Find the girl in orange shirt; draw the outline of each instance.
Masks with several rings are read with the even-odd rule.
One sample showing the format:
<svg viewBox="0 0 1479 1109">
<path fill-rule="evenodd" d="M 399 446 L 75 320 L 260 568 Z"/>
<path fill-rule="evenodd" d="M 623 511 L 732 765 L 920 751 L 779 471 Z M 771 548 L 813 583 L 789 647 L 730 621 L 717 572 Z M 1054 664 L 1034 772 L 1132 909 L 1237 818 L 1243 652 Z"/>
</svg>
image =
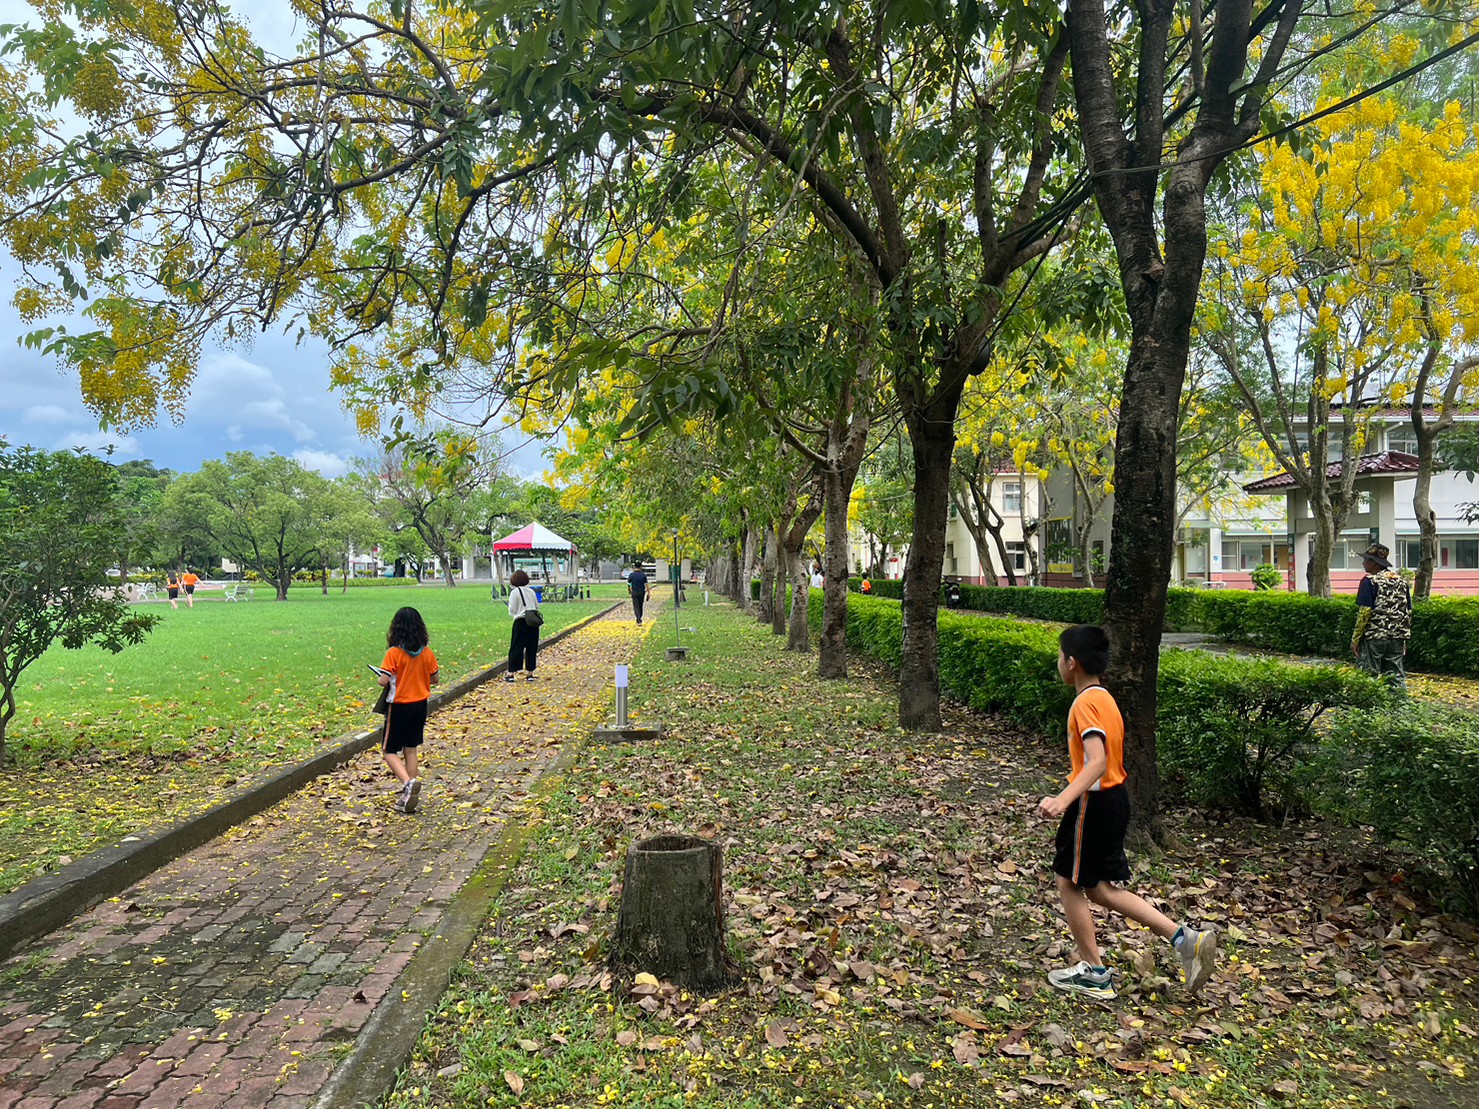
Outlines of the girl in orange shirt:
<svg viewBox="0 0 1479 1109">
<path fill-rule="evenodd" d="M 423 741 L 431 686 L 437 684 L 439 673 L 436 657 L 428 645 L 429 635 L 420 612 L 412 607 L 403 607 L 395 613 L 387 634 L 387 650 L 379 670 L 378 683 L 389 688 L 382 757 L 401 785 L 395 805 L 397 812 L 415 813 L 422 787 L 418 775 L 418 750 Z"/>
</svg>

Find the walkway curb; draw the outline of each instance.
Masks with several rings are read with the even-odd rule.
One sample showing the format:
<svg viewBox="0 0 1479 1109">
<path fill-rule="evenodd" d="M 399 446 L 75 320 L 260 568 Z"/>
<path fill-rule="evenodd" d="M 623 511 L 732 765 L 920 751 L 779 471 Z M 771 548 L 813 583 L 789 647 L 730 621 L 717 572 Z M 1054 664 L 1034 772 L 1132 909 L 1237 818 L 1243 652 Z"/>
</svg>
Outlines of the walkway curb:
<svg viewBox="0 0 1479 1109">
<path fill-rule="evenodd" d="M 330 749 L 242 789 L 221 802 L 160 832 L 131 834 L 110 847 L 102 848 L 44 878 L 37 879 L 0 898 L 0 961 L 8 958 L 25 944 L 44 935 L 107 898 L 116 895 L 150 873 L 279 802 L 314 779 L 328 773 L 376 743 L 379 728 L 354 733 Z M 431 698 L 428 712 L 433 712 L 471 692 L 508 668 L 503 660 L 459 682 Z M 622 606 L 620 601 L 542 640 L 541 647 L 554 644 Z"/>
</svg>

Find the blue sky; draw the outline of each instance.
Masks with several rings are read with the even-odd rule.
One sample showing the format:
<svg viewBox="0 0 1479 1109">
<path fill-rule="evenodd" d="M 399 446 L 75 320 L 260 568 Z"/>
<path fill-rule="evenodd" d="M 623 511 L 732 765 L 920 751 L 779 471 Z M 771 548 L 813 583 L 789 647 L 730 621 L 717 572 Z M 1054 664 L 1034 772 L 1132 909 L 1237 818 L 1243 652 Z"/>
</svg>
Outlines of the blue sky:
<svg viewBox="0 0 1479 1109">
<path fill-rule="evenodd" d="M 355 458 L 374 454 L 375 444 L 359 439 L 353 421 L 329 390 L 329 362 L 325 344 L 312 338 L 298 344 L 292 336 L 271 332 L 257 335 L 251 346 L 203 347 L 197 379 L 189 393 L 183 421 L 176 426 L 162 411 L 155 426 L 120 434 L 100 431 L 98 420 L 83 406 L 76 376 L 63 371 L 55 359 L 18 344 L 26 329 L 9 303 L 18 273 L 14 261 L 0 254 L 0 439 L 50 449 L 113 447 L 113 460 L 145 459 L 180 472 L 194 471 L 202 462 L 234 450 L 284 454 L 330 477 L 345 473 Z M 243 11 L 265 47 L 286 53 L 303 28 L 284 0 L 261 0 Z M 524 445 L 524 438 L 513 429 L 504 436 L 510 468 L 527 478 L 537 476 L 545 469 L 539 443 Z M 23 0 L 0 0 L 0 23 L 37 23 L 38 16 Z"/>
</svg>

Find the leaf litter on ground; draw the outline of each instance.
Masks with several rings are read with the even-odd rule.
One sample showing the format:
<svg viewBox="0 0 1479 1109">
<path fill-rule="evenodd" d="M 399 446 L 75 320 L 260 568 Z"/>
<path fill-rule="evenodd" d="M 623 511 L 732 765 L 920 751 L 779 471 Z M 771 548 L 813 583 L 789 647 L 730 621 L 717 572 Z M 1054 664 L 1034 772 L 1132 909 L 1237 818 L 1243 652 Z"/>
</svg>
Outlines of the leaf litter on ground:
<svg viewBox="0 0 1479 1109">
<path fill-rule="evenodd" d="M 727 606 L 693 611 L 689 664 L 663 664 L 661 636 L 649 639 L 633 666 L 633 704 L 666 728 L 658 744 L 587 747 L 543 810 L 526 855 L 386 1105 L 950 1106 L 1171 1103 L 1188 1106 L 1471 1105 L 1479 1101 L 1473 1062 L 1479 983 L 1475 927 L 1440 913 L 1404 884 L 1397 861 L 1355 831 L 1319 824 L 1278 828 L 1184 810 L 1167 814 L 1176 842 L 1161 855 L 1137 857 L 1134 886 L 1172 912 L 1218 929 L 1225 958 L 1198 999 L 1185 996 L 1166 944 L 1135 924 L 1100 916 L 1101 940 L 1117 973 L 1117 1000 L 1098 1004 L 1051 990 L 1045 971 L 1075 958 L 1051 888 L 1051 827 L 1035 818 L 1036 801 L 1062 779 L 1063 744 L 951 705 L 943 733 L 927 737 L 900 732 L 888 676 L 856 662 L 851 680 L 825 683 L 805 674 L 815 657 L 786 654 L 765 629 Z M 705 836 L 724 844 L 728 943 L 744 974 L 735 989 L 707 998 L 643 974 L 627 982 L 605 965 L 629 845 L 672 830 Z M 520 1075 L 520 1092 L 501 1079 L 505 1070 Z"/>
</svg>

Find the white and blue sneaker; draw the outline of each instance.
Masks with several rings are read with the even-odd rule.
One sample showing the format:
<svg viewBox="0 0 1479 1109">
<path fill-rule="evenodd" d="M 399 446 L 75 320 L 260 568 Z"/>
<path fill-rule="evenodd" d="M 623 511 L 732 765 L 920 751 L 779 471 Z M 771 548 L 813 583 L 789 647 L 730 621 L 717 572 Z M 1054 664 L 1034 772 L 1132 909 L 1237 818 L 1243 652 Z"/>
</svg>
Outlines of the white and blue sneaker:
<svg viewBox="0 0 1479 1109">
<path fill-rule="evenodd" d="M 1189 993 L 1195 995 L 1215 970 L 1217 954 L 1215 934 L 1209 930 L 1200 931 L 1182 926 L 1173 939 L 1172 944 L 1182 967 L 1186 987 Z"/>
<path fill-rule="evenodd" d="M 1113 972 L 1105 967 L 1093 967 L 1081 961 L 1073 966 L 1049 972 L 1048 979 L 1051 985 L 1067 992 L 1078 993 L 1099 1000 L 1113 1000 L 1116 995 L 1112 981 Z"/>
</svg>

